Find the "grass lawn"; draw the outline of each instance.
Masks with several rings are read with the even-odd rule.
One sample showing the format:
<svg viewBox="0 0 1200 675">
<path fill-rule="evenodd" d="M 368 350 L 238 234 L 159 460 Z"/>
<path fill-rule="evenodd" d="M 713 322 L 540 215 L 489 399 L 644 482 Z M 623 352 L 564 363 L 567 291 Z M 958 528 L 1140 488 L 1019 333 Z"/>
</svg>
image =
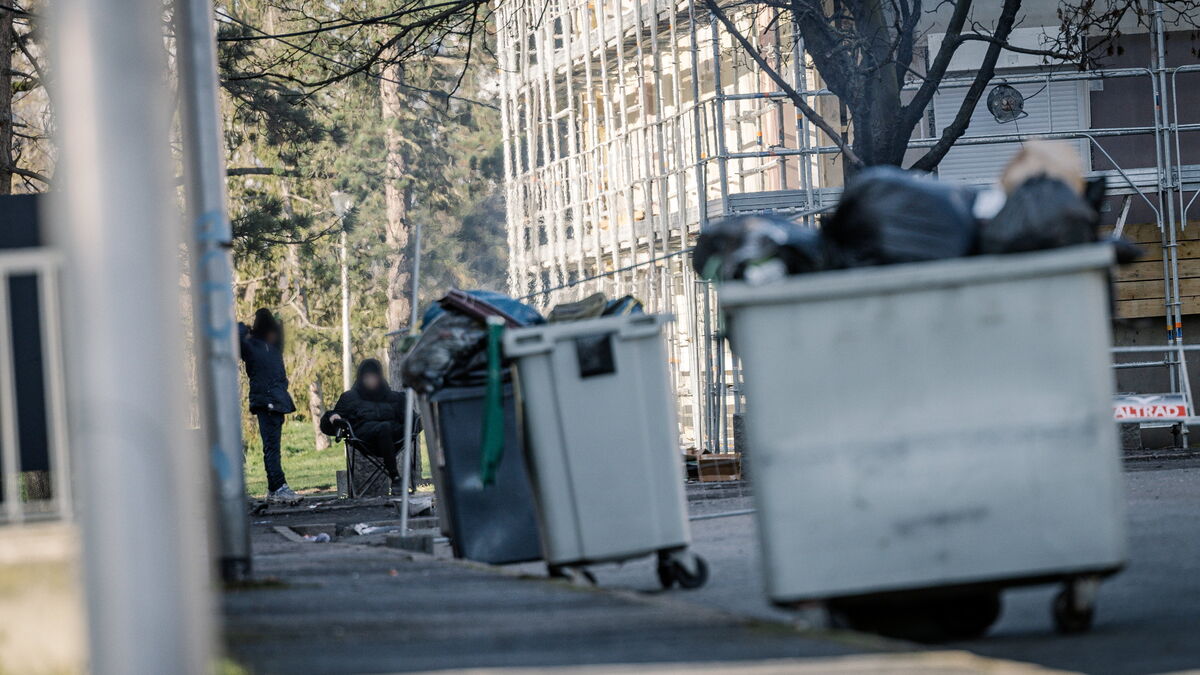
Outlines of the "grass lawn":
<svg viewBox="0 0 1200 675">
<path fill-rule="evenodd" d="M 290 420 L 285 422 L 282 432 L 282 464 L 289 487 L 299 492 L 336 491 L 336 472 L 345 469 L 345 456 L 343 446 L 338 442 L 325 450 L 317 451 L 311 423 L 306 421 Z M 251 496 L 263 496 L 266 491 L 266 478 L 262 460 L 262 445 L 255 426 L 255 434 L 247 436 L 245 471 L 246 490 Z M 422 453 L 422 478 L 429 479 L 429 463 L 422 434 L 420 449 Z"/>
</svg>

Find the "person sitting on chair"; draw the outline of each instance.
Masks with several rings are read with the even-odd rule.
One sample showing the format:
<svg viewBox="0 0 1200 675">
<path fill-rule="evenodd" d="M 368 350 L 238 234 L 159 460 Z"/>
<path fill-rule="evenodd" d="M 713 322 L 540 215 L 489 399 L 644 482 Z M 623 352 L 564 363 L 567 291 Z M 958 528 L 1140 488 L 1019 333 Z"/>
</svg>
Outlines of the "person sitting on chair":
<svg viewBox="0 0 1200 675">
<path fill-rule="evenodd" d="M 382 459 L 391 483 L 392 494 L 398 495 L 402 489 L 400 476 L 397 466 L 397 443 L 403 441 L 405 413 L 407 398 L 405 393 L 393 391 L 386 382 L 380 362 L 374 358 L 364 360 L 358 367 L 356 379 L 351 389 L 341 395 L 333 409 L 324 414 L 321 425 L 324 432 L 336 431 L 338 424 L 348 423 L 352 426 L 354 435 L 364 443 L 366 452 Z M 415 436 L 419 428 L 417 419 L 414 415 L 412 432 Z"/>
</svg>

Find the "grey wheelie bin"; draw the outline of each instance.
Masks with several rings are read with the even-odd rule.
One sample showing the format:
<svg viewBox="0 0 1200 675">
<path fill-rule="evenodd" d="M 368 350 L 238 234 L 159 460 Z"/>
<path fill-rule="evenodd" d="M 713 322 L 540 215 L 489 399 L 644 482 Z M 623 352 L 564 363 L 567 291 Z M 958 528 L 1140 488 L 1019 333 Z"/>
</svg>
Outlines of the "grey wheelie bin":
<svg viewBox="0 0 1200 675">
<path fill-rule="evenodd" d="M 1124 566 L 1126 546 L 1120 454 L 1111 408 L 1109 246 L 1097 244 L 1040 252 L 826 272 L 759 286 L 729 283 L 719 290 L 732 347 L 743 361 L 749 443 L 756 461 L 751 469 L 768 596 L 779 605 L 821 600 L 851 626 L 889 632 L 896 622 L 928 621 L 950 638 L 983 634 L 999 614 L 1001 588 L 1022 584 L 1061 583 L 1064 587 L 1051 609 L 1059 630 L 1070 632 L 1089 629 L 1098 580 Z"/>
<path fill-rule="evenodd" d="M 484 387 L 460 387 L 443 389 L 423 401 L 423 414 L 427 422 L 431 466 L 439 499 L 439 516 L 443 532 L 449 537 L 456 557 L 494 564 L 503 564 L 540 560 L 541 554 L 534 502 L 517 429 L 514 398 L 511 384 L 504 387 L 505 453 L 492 485 L 483 485 L 480 452 L 484 402 Z"/>
<path fill-rule="evenodd" d="M 641 314 L 609 317 L 507 330 L 504 336 L 505 355 L 515 361 L 529 467 L 538 508 L 544 556 L 552 571 L 657 554 L 659 580 L 664 587 L 697 588 L 708 579 L 704 560 L 688 551 L 690 541 L 673 393 L 670 386 L 665 345 L 661 330 L 668 317 Z"/>
</svg>

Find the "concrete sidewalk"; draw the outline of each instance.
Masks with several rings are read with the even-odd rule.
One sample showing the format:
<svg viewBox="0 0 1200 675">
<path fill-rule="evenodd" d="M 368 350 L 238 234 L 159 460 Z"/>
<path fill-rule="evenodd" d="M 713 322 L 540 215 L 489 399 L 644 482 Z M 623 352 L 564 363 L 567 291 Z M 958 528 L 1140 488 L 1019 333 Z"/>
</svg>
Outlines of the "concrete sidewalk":
<svg viewBox="0 0 1200 675">
<path fill-rule="evenodd" d="M 353 673 L 440 671 L 518 673 L 538 669 L 579 674 L 695 671 L 709 673 L 922 672 L 951 673 L 1029 672 L 1023 665 L 979 658 L 962 652 L 917 652 L 873 638 L 844 633 L 801 632 L 786 624 L 743 617 L 688 602 L 686 592 L 637 593 L 584 586 L 366 544 L 370 537 L 352 537 L 332 543 L 293 542 L 272 529 L 277 519 L 258 515 L 254 535 L 256 573 L 264 583 L 225 592 L 223 600 L 227 648 L 232 659 L 254 674 Z M 278 521 L 297 520 L 295 513 L 279 516 Z"/>
</svg>

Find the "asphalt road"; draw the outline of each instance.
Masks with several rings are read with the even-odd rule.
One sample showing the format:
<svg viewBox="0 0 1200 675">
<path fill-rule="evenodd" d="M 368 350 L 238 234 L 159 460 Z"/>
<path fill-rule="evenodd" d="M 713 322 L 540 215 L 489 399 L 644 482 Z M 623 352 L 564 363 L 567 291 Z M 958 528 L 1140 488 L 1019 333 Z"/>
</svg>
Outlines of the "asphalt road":
<svg viewBox="0 0 1200 675">
<path fill-rule="evenodd" d="M 1101 586 L 1095 628 L 1086 635 L 1062 636 L 1055 634 L 1049 608 L 1057 587 L 1042 587 L 1006 591 L 1004 613 L 985 639 L 947 645 L 984 655 L 1091 673 L 1155 673 L 1200 668 L 1200 532 L 1200 460 L 1130 463 L 1126 474 L 1131 557 L 1127 569 Z M 816 610 L 792 614 L 770 607 L 763 594 L 753 515 L 693 521 L 694 548 L 711 563 L 713 583 L 679 598 L 684 601 L 758 617 L 820 624 L 824 614 Z M 595 569 L 602 586 L 653 592 L 657 584 L 652 564 L 642 561 Z M 731 511 L 751 507 L 750 499 L 735 497 L 692 503 L 692 513 Z"/>
</svg>

